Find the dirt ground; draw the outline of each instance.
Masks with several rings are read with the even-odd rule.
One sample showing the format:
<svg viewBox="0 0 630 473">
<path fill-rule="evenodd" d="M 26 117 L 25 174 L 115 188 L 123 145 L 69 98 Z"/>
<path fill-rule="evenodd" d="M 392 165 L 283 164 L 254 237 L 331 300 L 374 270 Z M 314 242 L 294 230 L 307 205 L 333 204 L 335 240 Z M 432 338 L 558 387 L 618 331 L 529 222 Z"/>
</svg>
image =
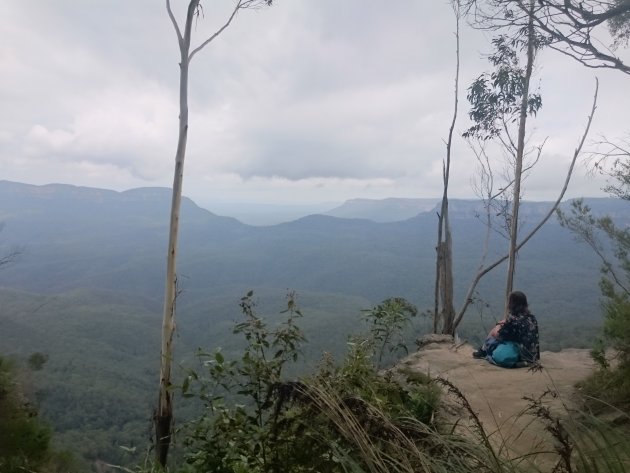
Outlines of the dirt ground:
<svg viewBox="0 0 630 473">
<path fill-rule="evenodd" d="M 466 344 L 457 347 L 449 338 L 435 341 L 425 345 L 417 352 L 404 359 L 398 366 L 398 370 L 420 372 L 449 380 L 463 393 L 478 416 L 494 444 L 508 450 L 512 456 L 535 451 L 548 450 L 552 447 L 550 438 L 541 422 L 525 412 L 529 404 L 525 397 L 537 399 L 549 391 L 558 394 L 555 398 L 549 395 L 544 396 L 544 404 L 558 415 L 565 416 L 571 411 L 576 392 L 576 384 L 592 372 L 594 365 L 587 349 L 569 349 L 558 352 L 541 352 L 542 371 L 536 372 L 524 368 L 508 369 L 497 367 L 484 360 L 472 358 L 473 347 Z M 452 417 L 462 417 L 458 421 L 467 423 L 470 416 L 461 409 L 457 410 L 446 402 L 443 414 Z M 535 463 L 548 462 L 550 457 L 539 456 Z"/>
</svg>

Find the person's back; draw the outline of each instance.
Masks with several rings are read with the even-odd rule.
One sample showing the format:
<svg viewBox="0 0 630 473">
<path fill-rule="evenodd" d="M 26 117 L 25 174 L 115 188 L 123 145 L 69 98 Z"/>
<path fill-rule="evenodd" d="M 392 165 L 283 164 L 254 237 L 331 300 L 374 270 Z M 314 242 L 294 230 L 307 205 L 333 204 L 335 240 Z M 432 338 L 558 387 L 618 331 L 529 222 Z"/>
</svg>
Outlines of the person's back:
<svg viewBox="0 0 630 473">
<path fill-rule="evenodd" d="M 521 361 L 529 363 L 533 363 L 538 361 L 540 357 L 539 346 L 539 332 L 536 317 L 528 311 L 515 314 L 510 314 L 506 321 L 500 329 L 498 335 L 499 341 L 509 341 L 517 343 L 519 345 L 521 356 Z"/>
</svg>

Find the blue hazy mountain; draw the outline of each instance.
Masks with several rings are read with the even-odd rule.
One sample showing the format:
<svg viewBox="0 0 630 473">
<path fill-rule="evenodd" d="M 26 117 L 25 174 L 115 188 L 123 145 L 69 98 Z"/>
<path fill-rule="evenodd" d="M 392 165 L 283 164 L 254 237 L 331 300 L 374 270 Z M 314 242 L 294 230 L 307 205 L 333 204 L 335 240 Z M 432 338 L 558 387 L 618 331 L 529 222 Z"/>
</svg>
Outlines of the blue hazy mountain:
<svg viewBox="0 0 630 473">
<path fill-rule="evenodd" d="M 18 246 L 22 253 L 15 263 L 0 269 L 0 352 L 24 358 L 34 351 L 46 352 L 51 358 L 37 380 L 42 416 L 54 425 L 59 443 L 90 457 L 116 462 L 122 446 L 140 445 L 151 413 L 156 386 L 170 195 L 170 189 L 148 188 L 120 192 L 63 185 L 34 186 L 0 180 L 0 255 Z M 312 215 L 277 225 L 255 227 L 211 212 L 184 198 L 182 208 L 178 278 L 180 293 L 177 303 L 177 364 L 188 365 L 197 347 L 211 350 L 222 345 L 227 356 L 237 352 L 240 343 L 231 337 L 232 324 L 239 317 L 238 298 L 253 288 L 260 313 L 275 319 L 283 307 L 286 290 L 295 290 L 305 318 L 300 321 L 310 341 L 304 352 L 309 363 L 315 363 L 323 350 L 338 354 L 343 352 L 348 334 L 363 330 L 359 312 L 390 296 L 406 297 L 424 310 L 431 308 L 435 271 L 436 207 L 427 201 L 418 213 L 395 199 L 348 204 L 346 218 L 324 215 Z M 543 349 L 590 345 L 600 323 L 598 260 L 553 219 L 520 251 L 516 284 L 529 295 L 533 311 L 538 315 Z M 456 296 L 459 304 L 478 266 L 485 234 L 479 201 L 454 200 L 449 204 L 453 230 Z M 505 266 L 501 266 L 484 278 L 475 299 L 484 302 L 471 307 L 461 332 L 465 337 L 479 338 L 501 313 Z M 629 220 L 625 202 L 609 199 L 590 199 L 589 204 L 598 212 Z M 525 202 L 523 232 L 532 227 L 552 204 Z M 496 231 L 491 233 L 488 262 L 503 254 L 508 244 Z M 430 324 L 430 320 L 420 319 L 413 329 L 416 336 Z M 384 214 L 393 214 L 402 209 L 396 221 L 382 222 Z"/>
<path fill-rule="evenodd" d="M 229 217 L 222 217 L 199 207 L 189 199 L 184 199 L 182 207 L 179 268 L 181 287 L 191 299 L 254 287 L 283 288 L 345 294 L 365 297 L 376 302 L 391 295 L 401 295 L 422 304 L 430 301 L 435 253 L 436 206 L 405 220 L 383 223 L 365 219 L 312 215 L 291 222 L 264 227 L 249 226 Z M 171 190 L 163 188 L 146 188 L 120 192 L 63 185 L 34 186 L 3 181 L 0 185 L 0 220 L 5 224 L 0 235 L 5 246 L 21 245 L 24 253 L 18 262 L 0 273 L 0 285 L 38 293 L 57 293 L 77 289 L 106 289 L 158 300 L 162 292 Z M 543 229 L 521 252 L 517 282 L 537 284 L 558 266 L 570 274 L 597 270 L 597 260 L 552 218 Z M 477 200 L 452 200 L 450 206 L 454 238 L 454 256 L 458 291 L 462 293 L 479 263 L 485 232 L 479 216 L 483 209 Z M 549 202 L 525 202 L 522 208 L 523 232 L 527 231 L 551 207 Z M 625 204 L 614 199 L 593 199 L 588 202 L 598 211 L 624 216 Z M 505 252 L 506 242 L 493 231 L 490 243 L 489 261 Z M 373 216 L 391 204 L 398 206 L 396 199 L 373 203 Z M 500 282 L 503 276 L 500 267 L 493 278 Z M 364 213 L 371 202 L 362 201 Z M 592 283 L 594 277 L 586 277 L 587 285 Z"/>
<path fill-rule="evenodd" d="M 377 222 L 392 222 L 404 220 L 414 217 L 418 214 L 428 212 L 434 209 L 438 203 L 439 199 L 388 198 L 379 200 L 375 199 L 352 199 L 345 202 L 343 204 L 323 213 L 327 215 L 342 218 L 359 218 L 371 220 Z"/>
</svg>

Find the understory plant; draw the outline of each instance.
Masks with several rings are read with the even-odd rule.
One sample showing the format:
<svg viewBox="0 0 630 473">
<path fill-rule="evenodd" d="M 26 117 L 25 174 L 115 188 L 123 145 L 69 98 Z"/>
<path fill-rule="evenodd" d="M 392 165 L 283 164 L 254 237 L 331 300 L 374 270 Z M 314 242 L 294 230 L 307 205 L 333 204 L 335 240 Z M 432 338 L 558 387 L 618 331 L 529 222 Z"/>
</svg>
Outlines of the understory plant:
<svg viewBox="0 0 630 473">
<path fill-rule="evenodd" d="M 251 291 L 240 302 L 243 319 L 234 326 L 234 333 L 243 337 L 246 343 L 239 360 L 228 360 L 220 351 L 199 353 L 201 368 L 189 371 L 181 388 L 183 396 L 201 401 L 202 414 L 182 430 L 185 463 L 173 470 L 184 473 L 297 473 L 308 472 L 405 473 L 430 472 L 459 473 L 540 472 L 544 471 L 569 472 L 626 471 L 630 443 L 586 413 L 557 414 L 548 409 L 541 399 L 530 399 L 530 407 L 521 414 L 535 418 L 524 428 L 535 428 L 537 433 L 547 431 L 551 443 L 542 450 L 515 457 L 508 446 L 496 443 L 496 438 L 485 429 L 472 406 L 453 382 L 402 369 L 379 370 L 375 363 L 383 345 L 381 324 L 367 336 L 350 338 L 346 357 L 339 363 L 326 353 L 314 372 L 295 378 L 287 376 L 287 368 L 300 359 L 300 349 L 305 339 L 296 322 L 302 315 L 292 292 L 288 295 L 284 321 L 273 328 L 258 312 Z M 455 420 L 446 420 L 435 412 L 444 401 Z"/>
<path fill-rule="evenodd" d="M 593 376 L 583 384 L 584 391 L 590 396 L 604 402 L 593 403 L 593 407 L 602 408 L 606 403 L 627 412 L 630 407 L 630 227 L 617 224 L 608 216 L 599 217 L 592 214 L 591 208 L 581 200 L 577 200 L 572 203 L 570 214 L 559 212 L 559 218 L 562 225 L 570 229 L 580 240 L 588 245 L 601 260 L 602 277 L 600 284 L 604 320 L 602 337 L 592 351 L 593 357 L 599 368 Z M 621 181 L 616 191 L 625 200 L 630 200 L 627 190 L 627 167 L 623 167 L 617 179 Z M 626 175 L 626 181 L 621 180 Z"/>
<path fill-rule="evenodd" d="M 365 445 L 356 443 L 358 432 L 362 432 L 372 449 L 376 446 L 386 452 L 403 437 L 409 447 L 427 436 L 439 397 L 437 388 L 430 383 L 428 377 L 420 377 L 409 382 L 380 374 L 373 360 L 376 352 L 382 353 L 392 336 L 383 337 L 383 323 L 371 324 L 371 335 L 351 339 L 346 359 L 340 365 L 326 353 L 315 372 L 298 379 L 291 379 L 286 375 L 287 367 L 299 360 L 304 337 L 296 322 L 302 315 L 291 292 L 288 296 L 284 322 L 271 328 L 265 319 L 258 314 L 252 292 L 239 301 L 243 319 L 234 326 L 234 334 L 244 337 L 246 344 L 239 360 L 227 360 L 221 351 L 198 353 L 202 368 L 189 371 L 182 386 L 182 396 L 199 399 L 203 407 L 202 415 L 186 428 L 184 445 L 186 462 L 185 471 L 202 472 L 322 472 L 373 471 L 370 460 L 365 457 Z M 413 424 L 422 425 L 422 429 L 410 428 Z M 400 308 L 407 310 L 412 306 L 402 304 Z"/>
<path fill-rule="evenodd" d="M 409 326 L 411 322 L 411 318 L 416 316 L 418 312 L 417 307 L 403 298 L 396 297 L 387 299 L 372 308 L 363 311 L 365 319 L 368 323 L 370 334 L 368 338 L 374 346 L 374 354 L 377 365 L 380 369 L 387 355 L 391 357 L 401 352 L 408 354 L 408 349 L 405 343 L 405 331 Z"/>
</svg>

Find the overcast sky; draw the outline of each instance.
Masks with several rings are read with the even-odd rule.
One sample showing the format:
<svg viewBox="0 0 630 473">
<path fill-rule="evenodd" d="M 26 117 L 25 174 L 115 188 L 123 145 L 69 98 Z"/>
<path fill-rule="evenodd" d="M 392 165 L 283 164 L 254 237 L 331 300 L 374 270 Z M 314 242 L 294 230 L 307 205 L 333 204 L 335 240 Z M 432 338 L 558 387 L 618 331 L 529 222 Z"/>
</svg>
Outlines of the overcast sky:
<svg viewBox="0 0 630 473">
<path fill-rule="evenodd" d="M 436 197 L 441 191 L 441 165 L 453 106 L 454 18 L 448 2 L 441 0 L 279 0 L 270 8 L 241 12 L 229 29 L 193 59 L 191 66 L 189 145 L 184 178 L 184 193 L 211 210 L 213 202 L 308 203 L 341 201 L 349 198 Z M 177 138 L 178 54 L 176 38 L 162 0 L 38 0 L 2 0 L 0 10 L 0 178 L 40 185 L 53 182 L 122 190 L 145 186 L 170 186 Z M 554 199 L 591 107 L 595 73 L 551 52 L 541 55 L 536 72 L 545 105 L 534 123 L 533 144 L 548 138 L 541 161 L 526 183 L 526 200 Z M 591 136 L 622 136 L 630 127 L 630 78 L 617 72 L 597 72 L 601 85 L 599 105 Z M 462 28 L 462 93 L 457 136 L 467 127 L 465 87 L 489 65 L 482 55 L 490 51 L 488 36 L 466 27 Z M 475 161 L 465 142 L 459 138 L 454 144 L 452 197 L 471 197 Z M 197 22 L 193 43 L 198 43 L 224 22 L 232 4 L 231 0 L 204 1 L 204 17 Z M 579 167 L 568 196 L 599 195 L 603 181 L 586 176 L 585 167 Z M 187 2 L 171 0 L 176 17 L 183 22 Z"/>
</svg>

